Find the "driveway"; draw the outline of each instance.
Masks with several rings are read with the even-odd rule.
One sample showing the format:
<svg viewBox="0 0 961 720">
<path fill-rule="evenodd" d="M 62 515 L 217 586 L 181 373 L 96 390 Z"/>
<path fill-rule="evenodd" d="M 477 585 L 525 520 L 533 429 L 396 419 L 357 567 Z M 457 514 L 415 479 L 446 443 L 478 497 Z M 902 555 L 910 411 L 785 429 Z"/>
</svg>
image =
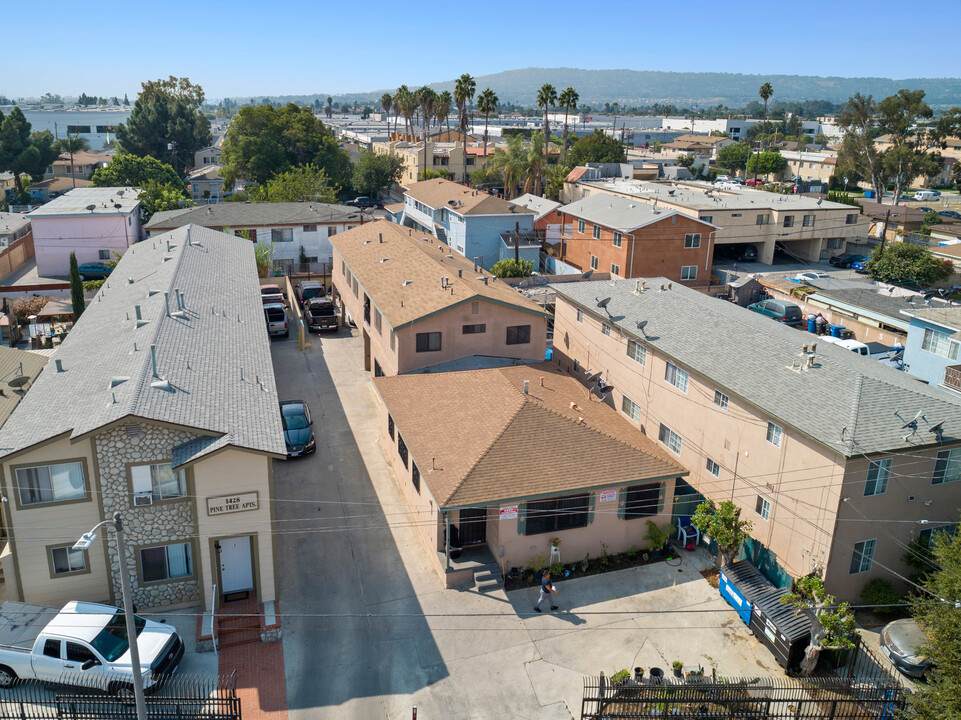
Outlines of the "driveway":
<svg viewBox="0 0 961 720">
<path fill-rule="evenodd" d="M 273 344 L 274 365 L 281 398 L 304 398 L 311 407 L 317 439 L 317 454 L 303 460 L 275 462 L 276 537 L 290 718 L 409 718 L 415 705 L 421 718 L 568 718 L 579 716 L 583 676 L 638 666 L 669 668 L 674 659 L 710 670 L 713 660 L 722 676 L 781 674 L 771 654 L 759 644 L 698 572 L 710 563 L 705 553 L 685 553 L 672 567 L 665 563 L 558 583 L 560 612 L 537 615 L 530 610 L 537 590 L 477 592 L 472 589 L 444 590 L 432 567 L 379 446 L 375 397 L 362 363 L 362 340 L 342 328 L 337 335 L 311 336 L 305 352 L 299 352 L 294 339 Z"/>
</svg>

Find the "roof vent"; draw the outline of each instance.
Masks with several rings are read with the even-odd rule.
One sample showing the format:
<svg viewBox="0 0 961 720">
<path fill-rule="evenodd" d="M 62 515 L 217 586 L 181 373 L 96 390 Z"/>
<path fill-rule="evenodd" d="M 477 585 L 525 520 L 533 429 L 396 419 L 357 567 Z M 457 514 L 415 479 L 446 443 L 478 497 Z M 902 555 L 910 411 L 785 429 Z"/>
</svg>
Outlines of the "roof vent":
<svg viewBox="0 0 961 720">
<path fill-rule="evenodd" d="M 124 430 L 125 435 L 129 437 L 135 437 L 140 435 L 142 430 L 140 424 L 131 422 L 125 425 Z"/>
<path fill-rule="evenodd" d="M 109 388 L 111 389 L 116 387 L 120 385 L 129 380 L 129 377 L 125 376 L 112 376 L 109 382 Z"/>
<path fill-rule="evenodd" d="M 161 379 L 155 381 L 151 383 L 151 387 L 156 389 L 160 389 L 169 392 L 173 392 L 173 388 L 167 379 Z"/>
<path fill-rule="evenodd" d="M 60 373 L 64 372 L 61 359 L 57 358 L 55 361 L 56 373 Z"/>
<path fill-rule="evenodd" d="M 406 280 L 402 283 L 402 287 L 405 287 L 413 283 L 409 280 Z"/>
<path fill-rule="evenodd" d="M 382 233 L 378 233 L 379 243 L 383 243 L 383 238 Z"/>
<path fill-rule="evenodd" d="M 387 262 L 389 258 L 388 257 L 384 257 L 378 262 L 382 263 Z"/>
</svg>

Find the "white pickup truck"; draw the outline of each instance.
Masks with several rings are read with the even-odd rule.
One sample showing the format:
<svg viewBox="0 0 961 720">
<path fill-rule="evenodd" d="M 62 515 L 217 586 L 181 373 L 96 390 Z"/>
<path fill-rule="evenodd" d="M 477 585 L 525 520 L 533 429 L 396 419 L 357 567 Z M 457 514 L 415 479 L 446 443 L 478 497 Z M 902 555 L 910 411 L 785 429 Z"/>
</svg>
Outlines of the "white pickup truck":
<svg viewBox="0 0 961 720">
<path fill-rule="evenodd" d="M 0 688 L 10 687 L 20 679 L 31 679 L 100 688 L 123 696 L 132 695 L 132 667 L 123 611 L 113 606 L 71 600 L 60 610 L 41 606 L 9 601 L 0 605 Z M 177 669 L 184 652 L 184 644 L 172 627 L 136 616 L 135 623 L 144 689 L 154 688 Z"/>
</svg>

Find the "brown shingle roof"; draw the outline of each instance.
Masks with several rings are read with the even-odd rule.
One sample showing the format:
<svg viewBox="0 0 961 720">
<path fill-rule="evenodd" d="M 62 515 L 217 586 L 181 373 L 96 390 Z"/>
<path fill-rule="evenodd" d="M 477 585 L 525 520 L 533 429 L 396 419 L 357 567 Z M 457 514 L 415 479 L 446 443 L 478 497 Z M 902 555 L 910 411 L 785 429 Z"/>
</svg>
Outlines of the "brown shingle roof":
<svg viewBox="0 0 961 720">
<path fill-rule="evenodd" d="M 406 189 L 405 194 L 435 209 L 445 207 L 463 215 L 488 215 L 521 213 L 526 212 L 503 200 L 482 191 L 474 190 L 464 185 L 444 179 L 433 179 L 411 184 Z"/>
<path fill-rule="evenodd" d="M 396 376 L 375 379 L 376 387 L 434 498 L 441 507 L 461 507 L 558 494 L 571 491 L 687 475 L 687 470 L 608 405 L 587 398 L 585 387 L 550 364 L 541 364 L 450 373 Z M 438 422 L 449 428 L 469 428 L 469 432 L 439 433 Z M 523 380 L 530 380 L 529 395 L 523 392 Z"/>
<path fill-rule="evenodd" d="M 564 181 L 572 183 L 580 180 L 582 176 L 586 173 L 588 168 L 584 166 L 579 166 L 571 170 L 569 174 L 565 177 Z"/>
<path fill-rule="evenodd" d="M 395 330 L 425 317 L 474 299 L 484 299 L 540 315 L 545 315 L 537 304 L 479 268 L 475 271 L 473 263 L 429 235 L 426 242 L 422 233 L 411 235 L 409 230 L 389 221 L 383 220 L 362 225 L 332 236 L 331 242 L 390 326 Z M 446 288 L 441 285 L 441 277 L 449 279 Z M 487 285 L 479 277 L 487 277 Z"/>
<path fill-rule="evenodd" d="M 69 153 L 63 153 L 51 164 L 56 165 L 72 165 L 76 166 L 97 164 L 110 162 L 113 156 L 99 153 L 95 153 L 87 151 L 78 151 L 73 154 L 72 162 Z"/>
</svg>

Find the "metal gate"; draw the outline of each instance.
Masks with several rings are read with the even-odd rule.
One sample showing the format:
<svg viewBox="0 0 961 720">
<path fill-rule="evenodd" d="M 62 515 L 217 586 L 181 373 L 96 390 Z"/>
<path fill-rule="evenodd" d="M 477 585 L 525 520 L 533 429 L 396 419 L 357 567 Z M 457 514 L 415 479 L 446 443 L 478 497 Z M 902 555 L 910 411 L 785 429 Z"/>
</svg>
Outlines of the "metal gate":
<svg viewBox="0 0 961 720">
<path fill-rule="evenodd" d="M 486 543 L 486 508 L 475 509 L 473 508 L 466 508 L 459 511 L 459 521 L 458 525 L 459 535 L 459 542 L 461 546 L 466 546 Z"/>
</svg>

